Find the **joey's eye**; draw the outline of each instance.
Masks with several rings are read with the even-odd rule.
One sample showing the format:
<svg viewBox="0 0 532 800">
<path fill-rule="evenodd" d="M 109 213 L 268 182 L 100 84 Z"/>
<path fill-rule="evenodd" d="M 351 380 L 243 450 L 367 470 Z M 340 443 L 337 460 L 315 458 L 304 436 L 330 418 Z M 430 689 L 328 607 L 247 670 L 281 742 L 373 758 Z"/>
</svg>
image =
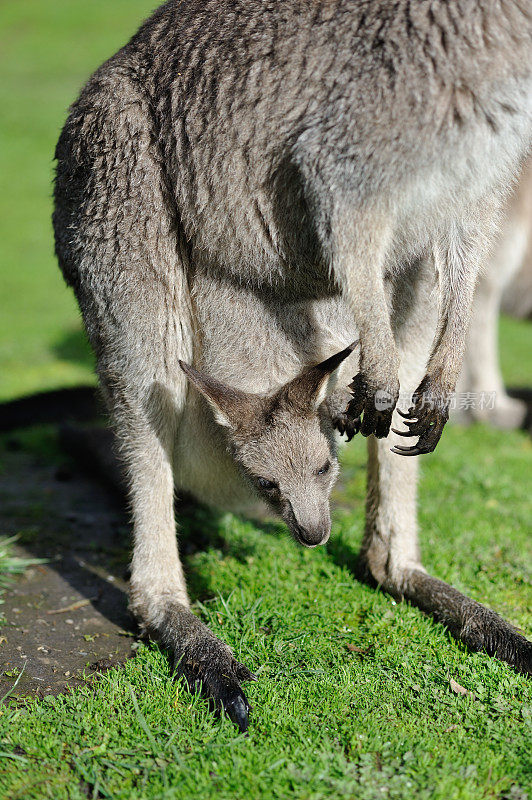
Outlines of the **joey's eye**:
<svg viewBox="0 0 532 800">
<path fill-rule="evenodd" d="M 272 490 L 278 488 L 277 484 L 262 477 L 258 477 L 257 481 L 260 487 L 261 488 L 265 490 Z"/>
<path fill-rule="evenodd" d="M 330 462 L 328 459 L 323 466 L 317 471 L 317 475 L 322 475 L 326 474 L 329 470 L 331 466 Z"/>
</svg>

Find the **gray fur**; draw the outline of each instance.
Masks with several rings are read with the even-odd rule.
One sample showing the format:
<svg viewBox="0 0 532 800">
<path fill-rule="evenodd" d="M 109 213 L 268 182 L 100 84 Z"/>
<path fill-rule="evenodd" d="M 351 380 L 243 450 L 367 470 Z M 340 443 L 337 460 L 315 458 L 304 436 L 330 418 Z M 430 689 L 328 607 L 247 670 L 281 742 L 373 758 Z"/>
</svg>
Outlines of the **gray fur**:
<svg viewBox="0 0 532 800">
<path fill-rule="evenodd" d="M 508 200 L 504 209 L 503 221 L 496 245 L 479 279 L 475 294 L 473 310 L 462 373 L 457 388 L 458 400 L 456 417 L 463 422 L 476 420 L 488 423 L 503 429 L 518 428 L 524 423 L 528 408 L 524 401 L 511 397 L 506 393 L 499 363 L 498 348 L 498 324 L 500 308 L 515 316 L 528 316 L 532 308 L 532 159 L 528 159 L 516 189 Z M 460 408 L 460 394 L 471 392 L 473 402 L 466 408 Z M 477 400 L 484 393 L 485 398 L 492 392 L 495 396 L 495 402 L 482 404 Z"/>
<path fill-rule="evenodd" d="M 183 674 L 224 705 L 241 727 L 247 726 L 247 702 L 237 682 L 243 671 L 191 614 L 176 545 L 173 499 L 174 485 L 214 504 L 250 511 L 261 505 L 280 512 L 296 537 L 314 544 L 328 537 L 328 498 L 337 465 L 331 426 L 386 437 L 399 391 L 423 390 L 433 401 L 425 407 L 415 404 L 417 446 L 405 454 L 434 450 L 447 416 L 448 397 L 459 374 L 476 277 L 505 192 L 517 171 L 531 137 L 531 10 L 526 0 L 200 0 L 172 0 L 155 13 L 130 42 L 94 74 L 73 106 L 58 143 L 54 222 L 59 263 L 78 298 L 129 473 L 134 532 L 130 603 L 146 627 L 175 653 Z M 371 442 L 367 532 L 363 558 L 370 573 L 397 595 L 408 589 L 409 575 L 420 569 L 415 530 L 416 459 L 401 459 L 389 452 L 395 436 Z M 319 409 L 277 397 L 302 371 L 348 346 L 358 335 L 361 345 L 336 372 L 336 388 Z M 256 395 L 257 416 L 245 414 L 249 430 L 234 425 L 213 399 L 187 384 L 180 360 L 230 391 Z M 259 486 L 260 476 L 279 484 L 275 498 Z M 376 411 L 377 392 L 388 392 L 390 408 Z M 327 458 L 332 464 L 326 476 L 318 473 Z M 351 403 L 347 386 L 356 372 Z M 220 669 L 230 680 L 220 689 Z M 277 398 L 269 415 L 262 406 Z"/>
</svg>

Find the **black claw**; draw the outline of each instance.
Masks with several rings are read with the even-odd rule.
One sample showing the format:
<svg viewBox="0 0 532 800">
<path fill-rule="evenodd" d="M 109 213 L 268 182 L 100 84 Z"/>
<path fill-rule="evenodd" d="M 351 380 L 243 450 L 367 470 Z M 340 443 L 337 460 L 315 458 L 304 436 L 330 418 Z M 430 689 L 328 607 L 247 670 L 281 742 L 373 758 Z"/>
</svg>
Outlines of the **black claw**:
<svg viewBox="0 0 532 800">
<path fill-rule="evenodd" d="M 398 435 L 405 437 L 414 437 L 420 435 L 413 431 L 407 430 L 409 431 L 400 431 L 394 428 L 391 428 L 392 432 Z"/>
<path fill-rule="evenodd" d="M 448 409 L 440 391 L 429 391 L 430 385 L 426 377 L 413 395 L 411 408 L 406 413 L 396 408 L 399 415 L 403 420 L 407 430 L 398 430 L 394 428 L 393 432 L 399 436 L 408 438 L 418 436 L 417 445 L 411 447 L 395 446 L 391 451 L 397 454 L 407 456 L 415 456 L 430 453 L 434 451 L 439 441 L 448 418 Z M 440 398 L 437 403 L 435 398 Z"/>
<path fill-rule="evenodd" d="M 411 416 L 410 411 L 406 412 L 401 411 L 399 408 L 397 408 L 395 409 L 400 416 L 406 419 L 409 419 Z"/>
<path fill-rule="evenodd" d="M 341 435 L 345 435 L 347 442 L 351 441 L 354 435 L 359 432 L 360 426 L 360 418 L 353 420 L 344 413 L 339 415 L 333 419 L 333 426 Z"/>
<path fill-rule="evenodd" d="M 409 448 L 402 448 L 399 446 L 394 446 L 391 450 L 393 453 L 404 456 L 416 456 L 424 453 L 425 451 L 421 450 L 416 446 Z"/>
<path fill-rule="evenodd" d="M 246 696 L 240 685 L 240 681 L 254 681 L 258 680 L 257 676 L 236 660 L 228 661 L 226 652 L 221 652 L 219 660 L 209 659 L 209 663 L 202 665 L 200 669 L 197 663 L 192 667 L 187 664 L 184 657 L 173 658 L 178 667 L 173 677 L 183 677 L 189 692 L 199 694 L 207 700 L 211 711 L 218 715 L 223 709 L 242 734 L 246 732 L 249 726 L 249 714 L 251 709 Z"/>
<path fill-rule="evenodd" d="M 350 442 L 353 437 L 358 431 L 360 426 L 357 424 L 357 420 L 352 420 L 345 414 L 339 414 L 333 421 L 334 426 L 341 436 L 345 436 L 347 441 Z"/>
<path fill-rule="evenodd" d="M 359 432 L 366 437 L 373 435 L 379 439 L 388 437 L 390 429 L 395 401 L 389 394 L 390 408 L 382 404 L 377 392 L 370 388 L 370 384 L 360 372 L 348 387 L 351 391 L 352 397 L 343 416 L 348 419 L 344 429 L 349 441 L 354 434 Z M 343 430 L 338 426 L 338 430 Z"/>
<path fill-rule="evenodd" d="M 174 602 L 168 613 L 168 630 L 165 634 L 166 642 L 161 636 L 161 642 L 168 647 L 173 678 L 177 680 L 181 679 L 191 693 L 200 695 L 206 699 L 212 712 L 219 714 L 224 710 L 240 731 L 244 732 L 248 729 L 250 706 L 239 682 L 257 680 L 256 676 L 245 666 L 235 659 L 227 645 L 217 639 L 201 621 L 188 609 Z"/>
<path fill-rule="evenodd" d="M 250 707 L 244 694 L 242 693 L 230 701 L 223 703 L 224 708 L 231 721 L 236 725 L 241 733 L 246 733 L 249 726 L 249 715 Z"/>
<path fill-rule="evenodd" d="M 419 445 L 407 446 L 395 445 L 396 450 L 400 451 L 404 453 L 409 453 L 413 451 L 414 450 L 419 450 Z"/>
</svg>

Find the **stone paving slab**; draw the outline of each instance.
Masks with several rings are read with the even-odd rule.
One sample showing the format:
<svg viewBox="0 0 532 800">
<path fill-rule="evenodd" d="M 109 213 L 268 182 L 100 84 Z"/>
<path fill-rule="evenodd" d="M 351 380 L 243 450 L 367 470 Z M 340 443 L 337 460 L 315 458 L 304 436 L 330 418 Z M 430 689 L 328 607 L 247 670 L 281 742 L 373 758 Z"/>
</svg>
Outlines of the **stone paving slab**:
<svg viewBox="0 0 532 800">
<path fill-rule="evenodd" d="M 127 610 L 126 584 L 129 553 L 129 531 L 123 502 L 120 496 L 91 478 L 73 461 L 67 462 L 55 452 L 45 455 L 34 446 L 28 447 L 15 436 L 0 441 L 0 536 L 19 535 L 15 554 L 28 558 L 45 558 L 47 563 L 31 566 L 7 590 L 1 610 L 7 621 L 0 628 L 0 695 L 19 696 L 55 694 L 83 683 L 82 672 L 90 674 L 120 663 L 132 655 L 136 646 L 134 624 Z M 14 683 L 23 672 L 15 688 Z"/>
</svg>

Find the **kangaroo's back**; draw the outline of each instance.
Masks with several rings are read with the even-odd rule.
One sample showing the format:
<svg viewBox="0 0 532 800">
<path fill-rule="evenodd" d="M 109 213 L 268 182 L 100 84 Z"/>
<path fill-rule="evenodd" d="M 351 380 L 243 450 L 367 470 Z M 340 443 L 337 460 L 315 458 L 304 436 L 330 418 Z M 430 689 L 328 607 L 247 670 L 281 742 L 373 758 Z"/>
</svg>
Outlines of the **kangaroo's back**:
<svg viewBox="0 0 532 800">
<path fill-rule="evenodd" d="M 327 235 L 333 201 L 346 194 L 352 207 L 379 192 L 394 213 L 402 205 L 401 226 L 408 226 L 415 215 L 419 220 L 417 238 L 441 209 L 456 214 L 455 194 L 459 207 L 506 181 L 508 166 L 517 160 L 530 127 L 531 103 L 530 63 L 531 29 L 530 9 L 518 0 L 457 0 L 453 3 L 416 0 L 332 0 L 263 2 L 259 0 L 171 0 L 151 18 L 125 48 L 97 72 L 74 107 L 73 117 L 99 105 L 100 92 L 121 94 L 127 81 L 140 95 L 149 114 L 168 194 L 196 259 L 215 260 L 219 268 L 244 279 L 275 280 L 292 263 L 300 267 L 329 257 Z M 416 202 L 421 190 L 430 212 L 422 214 Z"/>
<path fill-rule="evenodd" d="M 429 3 L 417 0 L 339 0 L 330 2 L 209 0 L 201 3 L 169 3 L 130 45 L 141 65 L 149 52 L 149 71 L 145 83 L 155 114 L 168 170 L 187 237 L 197 248 L 197 256 L 215 257 L 221 269 L 256 280 L 275 279 L 291 263 L 301 269 L 305 262 L 329 258 L 327 229 L 334 204 L 343 195 L 352 207 L 379 192 L 394 212 L 401 205 L 403 227 L 415 216 L 423 218 L 419 227 L 430 225 L 440 206 L 452 214 L 462 205 L 478 198 L 495 184 L 506 183 L 508 164 L 515 162 L 530 128 L 531 103 L 530 56 L 532 21 L 524 4 L 510 0 L 502 5 L 488 0 Z M 421 190 L 431 210 L 423 216 L 415 204 Z M 412 207 L 405 209 L 404 194 L 410 194 Z"/>
</svg>

